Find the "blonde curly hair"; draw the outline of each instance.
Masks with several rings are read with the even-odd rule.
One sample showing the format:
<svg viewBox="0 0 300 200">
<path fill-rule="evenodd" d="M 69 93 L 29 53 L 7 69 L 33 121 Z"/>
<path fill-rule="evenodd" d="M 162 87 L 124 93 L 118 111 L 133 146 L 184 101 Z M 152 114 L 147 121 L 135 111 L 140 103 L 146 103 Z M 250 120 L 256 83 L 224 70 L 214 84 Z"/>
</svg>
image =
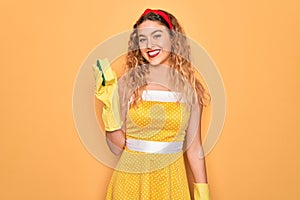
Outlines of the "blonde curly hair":
<svg viewBox="0 0 300 200">
<path fill-rule="evenodd" d="M 159 10 L 167 14 L 173 26 L 171 31 L 165 19 L 158 14 L 151 12 L 141 17 L 133 27 L 133 32 L 130 34 L 130 38 L 128 44 L 128 52 L 126 56 L 125 81 L 127 85 L 125 94 L 128 101 L 131 97 L 132 98 L 130 106 L 137 106 L 138 101 L 142 100 L 141 95 L 143 90 L 148 83 L 147 78 L 150 72 L 148 61 L 142 56 L 139 47 L 137 27 L 146 20 L 157 21 L 166 26 L 168 29 L 171 39 L 170 67 L 176 70 L 171 70 L 171 75 L 175 89 L 182 94 L 182 96 L 187 104 L 189 106 L 196 102 L 203 106 L 209 101 L 210 97 L 208 93 L 195 75 L 195 71 L 190 61 L 191 50 L 182 27 L 174 16 L 166 11 Z"/>
</svg>

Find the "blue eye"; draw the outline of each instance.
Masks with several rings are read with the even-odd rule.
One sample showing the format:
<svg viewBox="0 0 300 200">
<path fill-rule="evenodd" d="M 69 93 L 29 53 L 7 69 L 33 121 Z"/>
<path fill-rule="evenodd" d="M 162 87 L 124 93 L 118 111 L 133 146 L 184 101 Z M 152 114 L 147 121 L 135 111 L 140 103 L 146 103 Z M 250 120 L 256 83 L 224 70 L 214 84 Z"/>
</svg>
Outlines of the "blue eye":
<svg viewBox="0 0 300 200">
<path fill-rule="evenodd" d="M 155 39 L 157 39 L 161 37 L 161 35 L 159 34 L 157 34 L 152 37 Z"/>
<path fill-rule="evenodd" d="M 139 41 L 141 43 L 145 42 L 147 40 L 143 38 L 140 38 Z"/>
</svg>

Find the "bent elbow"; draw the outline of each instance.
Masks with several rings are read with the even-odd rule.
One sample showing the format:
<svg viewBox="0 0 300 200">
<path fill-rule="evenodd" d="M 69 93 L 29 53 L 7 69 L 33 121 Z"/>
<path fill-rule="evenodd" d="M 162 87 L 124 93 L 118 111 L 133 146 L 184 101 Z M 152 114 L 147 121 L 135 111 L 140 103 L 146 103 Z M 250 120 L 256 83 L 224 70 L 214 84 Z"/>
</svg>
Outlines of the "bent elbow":
<svg viewBox="0 0 300 200">
<path fill-rule="evenodd" d="M 107 138 L 106 137 L 106 141 L 109 148 L 112 153 L 117 156 L 121 155 L 122 151 L 123 153 L 123 147 L 122 149 L 116 145 Z"/>
</svg>

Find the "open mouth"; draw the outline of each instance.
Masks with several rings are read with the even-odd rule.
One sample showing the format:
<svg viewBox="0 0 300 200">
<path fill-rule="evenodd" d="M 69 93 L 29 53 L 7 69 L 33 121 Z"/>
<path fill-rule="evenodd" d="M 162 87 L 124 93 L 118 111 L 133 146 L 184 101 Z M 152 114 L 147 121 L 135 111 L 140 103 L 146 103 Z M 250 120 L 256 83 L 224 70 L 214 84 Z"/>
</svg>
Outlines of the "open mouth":
<svg viewBox="0 0 300 200">
<path fill-rule="evenodd" d="M 156 57 L 160 52 L 162 50 L 157 49 L 156 50 L 152 50 L 147 52 L 149 57 L 152 58 Z"/>
</svg>

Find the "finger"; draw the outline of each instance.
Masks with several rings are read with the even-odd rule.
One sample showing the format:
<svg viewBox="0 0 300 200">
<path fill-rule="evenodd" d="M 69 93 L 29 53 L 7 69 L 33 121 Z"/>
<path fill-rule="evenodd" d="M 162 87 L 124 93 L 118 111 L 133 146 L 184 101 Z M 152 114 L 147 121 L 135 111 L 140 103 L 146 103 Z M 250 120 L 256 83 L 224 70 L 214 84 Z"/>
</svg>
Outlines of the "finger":
<svg viewBox="0 0 300 200">
<path fill-rule="evenodd" d="M 98 67 L 94 64 L 93 63 L 92 68 L 94 72 L 99 71 L 97 68 Z"/>
<path fill-rule="evenodd" d="M 109 69 L 110 65 L 108 58 L 103 58 L 105 59 L 98 59 L 100 65 L 102 69 L 103 70 L 99 70 L 105 72 L 108 67 Z"/>
</svg>

